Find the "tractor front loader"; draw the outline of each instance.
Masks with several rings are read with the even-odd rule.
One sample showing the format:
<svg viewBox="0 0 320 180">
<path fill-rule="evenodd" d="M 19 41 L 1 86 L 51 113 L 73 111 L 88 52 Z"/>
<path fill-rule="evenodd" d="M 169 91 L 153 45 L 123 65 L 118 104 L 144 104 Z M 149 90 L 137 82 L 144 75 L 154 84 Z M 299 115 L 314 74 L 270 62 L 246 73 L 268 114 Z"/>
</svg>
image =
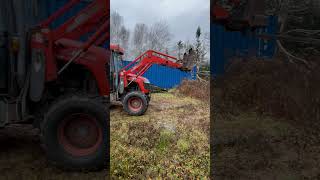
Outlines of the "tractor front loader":
<svg viewBox="0 0 320 180">
<path fill-rule="evenodd" d="M 191 49 L 185 54 L 183 59 L 180 60 L 175 57 L 159 52 L 153 50 L 149 50 L 139 56 L 133 61 L 123 68 L 121 56 L 125 53 L 123 49 L 117 45 L 111 45 L 111 49 L 110 70 L 110 74 L 111 80 L 110 84 L 111 95 L 110 93 L 111 102 L 117 101 L 122 103 L 123 108 L 129 115 L 138 116 L 143 115 L 147 111 L 150 99 L 151 99 L 151 85 L 149 80 L 143 76 L 152 65 L 156 64 L 173 68 L 179 69 L 183 71 L 191 71 L 195 63 L 195 52 Z"/>
<path fill-rule="evenodd" d="M 56 166 L 73 170 L 95 170 L 105 168 L 108 162 L 109 130 L 109 76 L 108 72 L 109 66 L 110 51 L 102 46 L 109 38 L 109 3 L 105 0 L 95 0 L 61 25 L 55 28 L 51 28 L 53 22 L 78 4 L 82 0 L 70 0 L 67 4 L 38 25 L 30 29 L 25 37 L 15 37 L 6 32 L 1 32 L 0 47 L 0 128 L 12 124 L 33 123 L 34 126 L 40 129 L 40 138 L 49 161 Z M 22 51 L 25 56 L 17 60 L 17 54 Z M 23 38 L 26 44 L 22 46 L 17 39 Z"/>
</svg>

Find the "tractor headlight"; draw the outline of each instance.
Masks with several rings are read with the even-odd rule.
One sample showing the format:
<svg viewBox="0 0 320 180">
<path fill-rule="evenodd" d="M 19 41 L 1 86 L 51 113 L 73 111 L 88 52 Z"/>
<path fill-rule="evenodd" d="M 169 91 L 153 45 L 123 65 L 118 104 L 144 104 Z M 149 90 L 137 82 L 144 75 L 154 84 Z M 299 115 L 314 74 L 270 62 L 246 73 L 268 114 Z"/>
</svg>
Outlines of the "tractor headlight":
<svg viewBox="0 0 320 180">
<path fill-rule="evenodd" d="M 144 79 L 144 88 L 148 90 L 149 91 L 153 90 L 152 89 L 150 82 L 148 79 Z"/>
<path fill-rule="evenodd" d="M 144 81 L 144 83 L 149 84 L 150 84 L 150 81 L 149 80 L 145 78 Z"/>
<path fill-rule="evenodd" d="M 124 92 L 124 79 L 122 78 L 120 78 L 119 87 L 119 92 L 118 90 L 119 94 L 123 94 Z"/>
</svg>

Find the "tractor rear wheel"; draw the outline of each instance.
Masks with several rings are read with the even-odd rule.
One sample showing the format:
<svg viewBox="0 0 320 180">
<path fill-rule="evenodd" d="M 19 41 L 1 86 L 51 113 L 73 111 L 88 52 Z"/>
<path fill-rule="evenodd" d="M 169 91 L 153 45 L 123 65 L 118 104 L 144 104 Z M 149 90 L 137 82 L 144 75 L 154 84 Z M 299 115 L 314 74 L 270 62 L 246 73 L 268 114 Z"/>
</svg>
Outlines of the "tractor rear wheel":
<svg viewBox="0 0 320 180">
<path fill-rule="evenodd" d="M 107 152 L 109 144 L 109 135 L 108 119 L 109 121 L 108 109 L 100 102 L 86 97 L 78 96 L 72 96 L 60 100 L 53 104 L 49 109 L 41 126 L 41 138 L 49 161 L 61 168 L 75 170 L 99 170 L 106 167 L 108 161 L 108 152 Z"/>
<path fill-rule="evenodd" d="M 146 95 L 139 91 L 134 91 L 127 93 L 124 97 L 122 102 L 124 110 L 130 115 L 134 116 L 138 116 L 143 115 L 146 111 L 148 107 L 148 100 Z"/>
</svg>

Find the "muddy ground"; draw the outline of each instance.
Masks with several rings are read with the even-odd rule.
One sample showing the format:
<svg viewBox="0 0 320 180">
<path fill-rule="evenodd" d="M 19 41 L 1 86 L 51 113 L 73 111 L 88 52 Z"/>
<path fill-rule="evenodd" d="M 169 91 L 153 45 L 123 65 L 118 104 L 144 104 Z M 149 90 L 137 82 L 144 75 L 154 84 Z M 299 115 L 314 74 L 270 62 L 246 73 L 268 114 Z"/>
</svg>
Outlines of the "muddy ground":
<svg viewBox="0 0 320 180">
<path fill-rule="evenodd" d="M 73 180 L 86 180 L 99 179 L 103 180 L 107 179 L 107 171 L 85 173 L 65 172 L 55 168 L 48 164 L 44 153 L 40 145 L 39 137 L 37 136 L 38 132 L 30 126 L 24 125 L 13 125 L 0 130 L 0 142 L 1 146 L 0 155 L 0 180 L 66 180 L 64 179 Z"/>
<path fill-rule="evenodd" d="M 128 116 L 123 110 L 121 106 L 115 106 L 111 111 L 111 174 L 114 179 L 144 179 L 148 178 L 187 179 L 207 179 L 209 174 L 209 103 L 193 98 L 179 95 L 175 92 L 169 92 L 167 93 L 153 93 L 149 108 L 145 115 L 137 117 Z"/>
<path fill-rule="evenodd" d="M 314 61 L 313 67 L 310 69 L 303 68 L 303 66 L 287 62 L 282 59 L 275 59 L 272 61 L 250 60 L 240 60 L 235 62 L 223 78 L 214 80 L 211 85 L 212 95 L 212 117 L 214 121 L 213 127 L 214 131 L 212 139 L 213 147 L 213 171 L 215 179 L 267 179 L 291 180 L 308 179 L 320 179 L 320 100 L 319 87 L 320 70 L 319 61 Z"/>
<path fill-rule="evenodd" d="M 214 148 L 214 155 L 213 165 L 215 179 L 238 179 L 242 180 L 253 179 L 270 180 L 268 179 L 283 180 L 320 179 L 319 167 L 320 157 L 320 145 L 316 142 L 312 142 L 312 137 L 301 127 L 295 126 L 283 119 L 260 115 L 254 112 L 243 112 L 239 111 L 237 115 L 217 115 L 215 123 Z"/>
</svg>

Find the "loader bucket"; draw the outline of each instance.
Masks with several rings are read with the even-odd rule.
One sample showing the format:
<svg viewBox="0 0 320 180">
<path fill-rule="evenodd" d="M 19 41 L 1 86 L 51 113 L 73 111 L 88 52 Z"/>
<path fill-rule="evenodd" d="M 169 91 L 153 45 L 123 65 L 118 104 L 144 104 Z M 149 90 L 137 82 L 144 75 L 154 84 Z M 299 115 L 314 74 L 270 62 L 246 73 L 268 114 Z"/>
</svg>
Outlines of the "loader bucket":
<svg viewBox="0 0 320 180">
<path fill-rule="evenodd" d="M 183 71 L 191 71 L 196 64 L 196 58 L 197 60 L 196 53 L 192 48 L 188 51 L 189 52 L 184 54 L 182 59 L 180 60 L 179 60 L 182 65 L 182 67 L 180 69 Z"/>
</svg>

